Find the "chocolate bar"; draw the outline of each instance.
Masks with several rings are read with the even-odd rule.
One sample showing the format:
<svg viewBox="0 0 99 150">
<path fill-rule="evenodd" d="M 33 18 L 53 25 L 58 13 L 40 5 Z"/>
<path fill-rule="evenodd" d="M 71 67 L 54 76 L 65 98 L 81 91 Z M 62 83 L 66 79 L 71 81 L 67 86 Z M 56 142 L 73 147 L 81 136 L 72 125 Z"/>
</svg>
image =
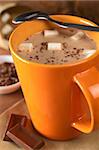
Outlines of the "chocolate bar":
<svg viewBox="0 0 99 150">
<path fill-rule="evenodd" d="M 6 133 L 9 138 L 19 146 L 24 148 L 26 150 L 36 150 L 41 148 L 44 144 L 45 143 L 41 140 L 37 138 L 36 138 L 34 133 L 29 133 L 27 129 L 26 131 L 26 128 L 23 127 L 18 124 L 12 128 L 8 131 L 6 132 L 8 133 Z"/>
<path fill-rule="evenodd" d="M 40 138 L 36 131 L 32 125 L 31 120 L 29 119 L 25 116 L 18 115 L 12 114 L 9 121 L 5 134 L 4 140 L 8 141 L 12 141 L 18 145 L 18 146 L 22 147 L 26 150 L 33 150 L 37 149 L 36 150 L 41 148 L 44 144 L 44 141 L 41 139 Z"/>
<path fill-rule="evenodd" d="M 24 124 L 27 119 L 27 117 L 22 115 L 19 115 L 11 114 L 10 118 L 8 122 L 8 123 L 4 136 L 3 140 L 6 141 L 12 141 L 10 139 L 6 134 L 8 130 L 9 130 L 17 124 L 20 123 L 20 124 Z"/>
</svg>

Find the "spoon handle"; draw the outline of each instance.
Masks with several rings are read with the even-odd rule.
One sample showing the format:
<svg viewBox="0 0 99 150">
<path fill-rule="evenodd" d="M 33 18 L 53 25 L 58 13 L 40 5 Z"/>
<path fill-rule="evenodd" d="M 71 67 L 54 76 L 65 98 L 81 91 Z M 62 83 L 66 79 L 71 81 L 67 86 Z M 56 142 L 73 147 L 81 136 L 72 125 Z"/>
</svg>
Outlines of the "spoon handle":
<svg viewBox="0 0 99 150">
<path fill-rule="evenodd" d="M 24 22 L 25 21 L 29 21 L 35 19 L 44 19 L 52 22 L 63 28 L 69 28 L 67 27 L 73 28 L 77 28 L 82 30 L 86 30 L 99 32 L 99 28 L 97 25 L 97 27 L 85 25 L 79 24 L 70 23 L 64 22 L 66 23 L 52 19 L 47 13 L 45 13 L 38 11 L 34 11 L 36 12 L 27 12 L 18 16 L 12 21 L 14 24 L 18 24 Z"/>
<path fill-rule="evenodd" d="M 53 19 L 50 17 L 49 20 L 63 28 L 69 28 L 67 27 L 73 28 L 77 28 L 82 30 L 86 30 L 99 32 L 99 27 L 97 27 L 85 25 L 72 23 L 61 22 Z"/>
</svg>

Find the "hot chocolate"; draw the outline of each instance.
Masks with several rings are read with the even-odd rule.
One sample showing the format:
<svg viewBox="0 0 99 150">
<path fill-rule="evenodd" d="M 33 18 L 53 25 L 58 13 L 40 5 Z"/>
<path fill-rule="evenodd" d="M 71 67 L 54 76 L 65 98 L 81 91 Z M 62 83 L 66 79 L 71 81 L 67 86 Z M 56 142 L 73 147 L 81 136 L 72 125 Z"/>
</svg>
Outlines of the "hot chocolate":
<svg viewBox="0 0 99 150">
<path fill-rule="evenodd" d="M 42 32 L 37 33 L 29 37 L 18 46 L 17 51 L 18 55 L 27 60 L 38 63 L 45 64 L 64 64 L 73 63 L 84 59 L 92 55 L 96 52 L 96 43 L 84 32 L 82 30 L 76 29 L 66 28 L 68 29 L 52 30 L 45 30 Z"/>
</svg>

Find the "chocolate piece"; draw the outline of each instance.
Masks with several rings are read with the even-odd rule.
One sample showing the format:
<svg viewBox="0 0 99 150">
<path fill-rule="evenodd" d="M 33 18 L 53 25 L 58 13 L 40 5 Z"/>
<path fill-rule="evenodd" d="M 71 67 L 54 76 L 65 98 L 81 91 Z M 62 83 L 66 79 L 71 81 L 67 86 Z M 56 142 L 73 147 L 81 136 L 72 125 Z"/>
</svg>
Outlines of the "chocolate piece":
<svg viewBox="0 0 99 150">
<path fill-rule="evenodd" d="M 25 116 L 18 115 L 14 114 L 12 114 L 8 123 L 8 124 L 5 135 L 4 140 L 8 141 L 12 141 L 18 145 L 18 146 L 22 147 L 26 150 L 35 150 L 39 149 L 44 145 L 44 141 L 40 139 L 39 134 L 37 134 L 37 133 L 33 126 L 32 125 L 31 120 L 30 120 Z"/>
<path fill-rule="evenodd" d="M 7 132 L 7 136 L 18 145 L 21 147 L 22 147 L 26 150 L 36 150 L 41 148 L 44 144 L 45 143 L 41 140 L 38 139 L 38 137 L 37 139 L 33 133 L 30 134 L 26 129 L 18 124 L 17 125 L 13 127 L 13 128 L 8 131 Z"/>
<path fill-rule="evenodd" d="M 27 119 L 27 118 L 28 117 L 14 114 L 11 114 L 11 116 L 8 122 L 8 126 L 7 126 L 3 140 L 8 141 L 12 141 L 10 139 L 6 134 L 8 130 L 9 130 L 17 124 L 20 123 L 21 125 L 25 125 L 24 124 Z"/>
</svg>

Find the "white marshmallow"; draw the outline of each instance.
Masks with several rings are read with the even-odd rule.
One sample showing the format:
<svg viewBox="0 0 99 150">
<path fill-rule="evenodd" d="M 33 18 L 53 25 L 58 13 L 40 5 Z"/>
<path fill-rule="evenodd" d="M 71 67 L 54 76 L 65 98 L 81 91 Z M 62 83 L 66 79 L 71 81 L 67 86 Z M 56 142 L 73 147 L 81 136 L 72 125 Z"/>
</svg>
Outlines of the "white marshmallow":
<svg viewBox="0 0 99 150">
<path fill-rule="evenodd" d="M 62 44 L 60 43 L 48 43 L 48 50 L 62 50 Z"/>
<path fill-rule="evenodd" d="M 6 13 L 2 15 L 1 20 L 4 24 L 5 23 L 11 18 L 10 14 Z"/>
<path fill-rule="evenodd" d="M 88 57 L 92 55 L 97 51 L 95 50 L 83 50 L 83 54 L 87 55 Z"/>
<path fill-rule="evenodd" d="M 44 37 L 50 37 L 59 35 L 59 32 L 56 30 L 44 30 Z"/>
<path fill-rule="evenodd" d="M 1 31 L 3 35 L 6 35 L 10 33 L 10 31 L 11 33 L 13 29 L 11 25 L 10 24 L 6 24 L 2 29 Z"/>
<path fill-rule="evenodd" d="M 33 44 L 31 43 L 27 43 L 23 42 L 25 43 L 21 43 L 18 48 L 18 49 L 22 51 L 26 51 L 27 53 L 27 51 L 31 52 L 33 49 Z"/>
<path fill-rule="evenodd" d="M 79 40 L 86 34 L 84 32 L 80 31 L 77 32 L 77 33 L 70 37 L 75 40 Z"/>
</svg>

